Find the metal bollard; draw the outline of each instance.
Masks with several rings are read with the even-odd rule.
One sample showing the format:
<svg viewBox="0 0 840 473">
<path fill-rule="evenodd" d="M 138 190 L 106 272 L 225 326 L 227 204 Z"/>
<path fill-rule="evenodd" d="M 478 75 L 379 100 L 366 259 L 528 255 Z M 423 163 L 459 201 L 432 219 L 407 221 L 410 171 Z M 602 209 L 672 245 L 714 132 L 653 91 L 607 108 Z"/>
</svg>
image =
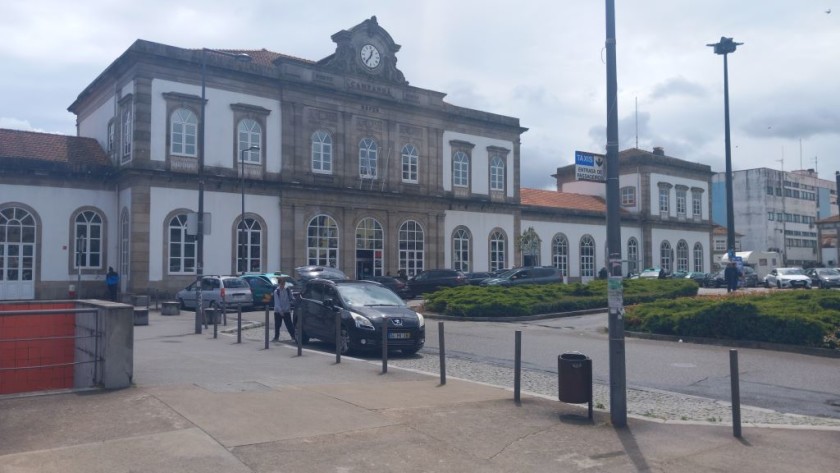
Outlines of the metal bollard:
<svg viewBox="0 0 840 473">
<path fill-rule="evenodd" d="M 518 405 L 521 401 L 520 397 L 521 377 L 521 339 L 522 331 L 515 331 L 515 352 L 514 375 L 514 400 Z"/>
<path fill-rule="evenodd" d="M 295 312 L 292 317 L 296 318 L 295 323 L 296 330 L 297 356 L 302 356 L 302 348 L 303 328 L 302 330 L 303 324 L 303 312 L 299 315 Z"/>
<path fill-rule="evenodd" d="M 215 340 L 218 336 L 218 320 L 217 315 L 215 310 L 213 313 L 213 336 Z"/>
<path fill-rule="evenodd" d="M 226 305 L 223 300 L 221 307 L 222 307 L 222 313 L 223 325 L 226 326 L 227 326 L 227 320 L 226 313 L 227 313 L 226 309 Z"/>
<path fill-rule="evenodd" d="M 242 320 L 242 306 L 240 303 L 238 306 L 237 331 L 237 343 L 241 343 Z"/>
<path fill-rule="evenodd" d="M 738 352 L 737 349 L 731 349 L 729 353 L 730 355 L 730 373 L 731 381 L 732 405 L 733 436 L 740 438 L 741 436 L 740 397 L 739 386 Z"/>
<path fill-rule="evenodd" d="M 388 325 L 390 318 L 388 317 L 383 317 L 382 336 L 382 374 L 386 374 L 388 369 Z"/>
<path fill-rule="evenodd" d="M 445 344 L 444 327 L 444 322 L 440 321 L 438 323 L 439 342 L 440 374 L 440 384 L 445 386 L 446 382 Z"/>
<path fill-rule="evenodd" d="M 269 318 L 269 309 L 268 305 L 265 306 L 264 327 L 264 345 L 265 349 L 269 349 L 269 335 L 270 337 L 269 328 L 270 323 Z"/>
<path fill-rule="evenodd" d="M 335 342 L 336 360 L 336 364 L 341 363 L 341 316 L 340 311 L 336 311 L 335 316 L 335 329 L 336 335 Z"/>
</svg>

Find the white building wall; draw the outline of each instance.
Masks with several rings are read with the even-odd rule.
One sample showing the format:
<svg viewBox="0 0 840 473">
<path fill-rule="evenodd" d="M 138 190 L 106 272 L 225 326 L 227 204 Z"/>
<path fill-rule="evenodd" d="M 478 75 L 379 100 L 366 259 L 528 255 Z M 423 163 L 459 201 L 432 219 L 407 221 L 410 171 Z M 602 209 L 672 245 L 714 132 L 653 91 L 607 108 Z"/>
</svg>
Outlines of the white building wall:
<svg viewBox="0 0 840 473">
<path fill-rule="evenodd" d="M 96 139 L 102 148 L 107 154 L 108 150 L 108 122 L 116 117 L 116 96 L 117 90 L 113 95 L 86 116 L 80 118 L 78 122 L 78 136 L 92 138 Z M 124 96 L 133 93 L 134 89 L 134 82 L 130 81 L 119 90 L 119 96 Z M 119 127 L 119 120 L 115 120 L 114 124 L 115 128 L 115 137 L 117 140 L 113 145 L 118 146 L 118 137 L 121 131 Z"/>
<path fill-rule="evenodd" d="M 671 184 L 669 202 L 669 218 L 677 218 L 676 197 L 676 185 L 686 185 L 689 189 L 686 193 L 687 218 L 692 218 L 692 195 L 691 188 L 695 187 L 703 189 L 701 197 L 701 216 L 703 220 L 709 219 L 709 191 L 708 183 L 704 181 L 682 178 L 670 175 L 664 175 L 655 173 L 651 173 L 650 178 L 650 190 L 649 203 L 652 215 L 659 215 L 659 183 L 666 183 Z"/>
<path fill-rule="evenodd" d="M 694 245 L 699 242 L 703 248 L 703 268 L 705 272 L 711 271 L 710 265 L 711 257 L 711 248 L 709 248 L 709 234 L 705 232 L 695 232 L 680 230 L 674 230 L 658 229 L 654 228 L 651 233 L 652 243 L 652 262 L 654 267 L 659 267 L 662 255 L 661 248 L 662 242 L 666 240 L 669 242 L 672 251 L 671 270 L 676 270 L 676 257 L 677 245 L 680 240 L 685 240 L 688 246 L 689 253 L 688 258 L 689 271 L 693 271 L 694 267 Z"/>
<path fill-rule="evenodd" d="M 236 252 L 235 224 L 241 214 L 241 198 L 239 193 L 210 192 L 205 189 L 204 198 L 205 210 L 211 214 L 211 223 L 210 234 L 204 236 L 204 274 L 231 274 Z M 197 207 L 197 192 L 189 190 L 156 188 L 150 188 L 150 221 L 149 250 L 151 257 L 149 263 L 149 281 L 162 281 L 167 270 L 168 249 L 164 247 L 164 237 L 168 227 L 167 216 L 176 209 L 186 209 L 191 212 L 195 212 Z M 280 228 L 280 215 L 277 196 L 252 196 L 246 195 L 246 213 L 258 214 L 267 224 L 262 236 L 265 242 L 279 242 Z M 266 271 L 280 270 L 280 258 L 279 247 L 269 244 L 266 248 Z"/>
<path fill-rule="evenodd" d="M 492 229 L 500 228 L 504 231 L 508 239 L 506 256 L 507 268 L 519 264 L 513 260 L 516 237 L 514 230 L 514 215 L 491 214 L 459 211 L 447 211 L 445 215 L 444 233 L 445 259 L 445 264 L 447 268 L 453 267 L 452 254 L 452 235 L 455 228 L 462 225 L 469 229 L 472 235 L 472 252 L 471 271 L 489 271 L 489 237 Z"/>
<path fill-rule="evenodd" d="M 475 145 L 472 151 L 470 163 L 470 178 L 471 192 L 475 194 L 489 195 L 489 156 L 486 147 L 495 146 L 509 150 L 505 164 L 506 193 L 507 197 L 513 197 L 514 189 L 513 177 L 514 161 L 514 147 L 512 142 L 449 131 L 444 131 L 442 144 L 443 154 L 443 187 L 445 191 L 452 191 L 452 148 L 450 144 L 450 140 L 458 140 L 468 142 Z"/>
<path fill-rule="evenodd" d="M 267 148 L 261 152 L 266 162 L 266 172 L 280 172 L 282 163 L 281 156 L 281 114 L 279 101 L 251 95 L 205 87 L 206 106 L 205 111 L 206 120 L 205 127 L 206 146 L 205 151 L 205 166 L 212 167 L 232 168 L 239 159 L 236 143 L 236 126 L 234 122 L 234 112 L 229 105 L 236 103 L 242 103 L 270 110 L 263 132 Z M 152 104 L 150 160 L 165 161 L 167 153 L 166 145 L 167 133 L 166 101 L 162 94 L 169 92 L 176 92 L 201 97 L 201 86 L 158 79 L 153 79 L 152 84 Z"/>
<path fill-rule="evenodd" d="M 105 226 L 103 236 L 103 273 L 99 275 L 82 275 L 81 280 L 100 280 L 108 266 L 116 266 L 116 246 L 118 223 L 115 195 L 112 191 L 51 187 L 37 187 L 0 184 L 0 203 L 17 202 L 23 203 L 32 208 L 40 220 L 41 224 L 37 231 L 41 239 L 39 268 L 41 281 L 65 281 L 77 279 L 77 274 L 68 270 L 72 251 L 73 225 L 71 219 L 75 211 L 82 207 L 93 207 L 101 212 Z"/>
</svg>

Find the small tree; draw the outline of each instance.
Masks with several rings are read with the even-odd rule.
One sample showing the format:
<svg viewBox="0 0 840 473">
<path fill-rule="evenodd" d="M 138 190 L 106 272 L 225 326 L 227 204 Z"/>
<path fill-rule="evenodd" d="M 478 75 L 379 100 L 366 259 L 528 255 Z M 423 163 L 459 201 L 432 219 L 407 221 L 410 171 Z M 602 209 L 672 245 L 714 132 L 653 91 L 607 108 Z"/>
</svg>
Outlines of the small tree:
<svg viewBox="0 0 840 473">
<path fill-rule="evenodd" d="M 539 265 L 538 257 L 540 252 L 541 240 L 533 227 L 528 227 L 521 235 L 517 237 L 517 246 L 523 254 L 523 266 Z"/>
</svg>

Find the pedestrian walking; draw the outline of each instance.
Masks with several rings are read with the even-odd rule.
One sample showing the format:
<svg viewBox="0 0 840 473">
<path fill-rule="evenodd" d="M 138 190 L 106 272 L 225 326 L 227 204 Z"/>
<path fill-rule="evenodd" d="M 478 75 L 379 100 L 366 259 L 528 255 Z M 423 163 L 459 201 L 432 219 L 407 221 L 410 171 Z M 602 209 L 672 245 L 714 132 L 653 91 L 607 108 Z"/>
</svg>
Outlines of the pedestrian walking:
<svg viewBox="0 0 840 473">
<path fill-rule="evenodd" d="M 108 271 L 106 275 L 106 287 L 107 285 L 108 296 L 111 301 L 116 301 L 120 279 L 118 274 L 113 268 L 109 266 Z"/>
<path fill-rule="evenodd" d="M 295 339 L 295 327 L 292 319 L 293 301 L 293 297 L 290 289 L 286 287 L 286 280 L 282 277 L 278 279 L 278 284 L 274 291 L 274 338 L 271 340 L 278 343 L 281 325 L 285 320 L 286 328 L 292 339 Z"/>
<path fill-rule="evenodd" d="M 727 266 L 724 271 L 724 277 L 727 287 L 727 292 L 729 293 L 737 290 L 738 281 L 740 276 L 738 269 L 734 262 L 729 262 Z"/>
</svg>

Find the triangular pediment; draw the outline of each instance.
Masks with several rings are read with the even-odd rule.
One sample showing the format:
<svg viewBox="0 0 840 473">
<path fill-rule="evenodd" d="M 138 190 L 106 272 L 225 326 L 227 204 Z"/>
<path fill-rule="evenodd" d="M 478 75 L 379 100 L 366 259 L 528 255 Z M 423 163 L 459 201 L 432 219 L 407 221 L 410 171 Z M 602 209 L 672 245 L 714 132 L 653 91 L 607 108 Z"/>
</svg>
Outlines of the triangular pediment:
<svg viewBox="0 0 840 473">
<path fill-rule="evenodd" d="M 397 61 L 396 54 L 402 47 L 395 43 L 389 33 L 378 24 L 376 17 L 372 17 L 349 29 L 340 31 L 332 35 L 332 39 L 337 45 L 335 53 L 317 62 L 327 71 L 342 74 L 358 75 L 370 81 L 377 81 L 403 85 L 408 84 L 402 72 L 398 70 L 396 66 Z"/>
</svg>

